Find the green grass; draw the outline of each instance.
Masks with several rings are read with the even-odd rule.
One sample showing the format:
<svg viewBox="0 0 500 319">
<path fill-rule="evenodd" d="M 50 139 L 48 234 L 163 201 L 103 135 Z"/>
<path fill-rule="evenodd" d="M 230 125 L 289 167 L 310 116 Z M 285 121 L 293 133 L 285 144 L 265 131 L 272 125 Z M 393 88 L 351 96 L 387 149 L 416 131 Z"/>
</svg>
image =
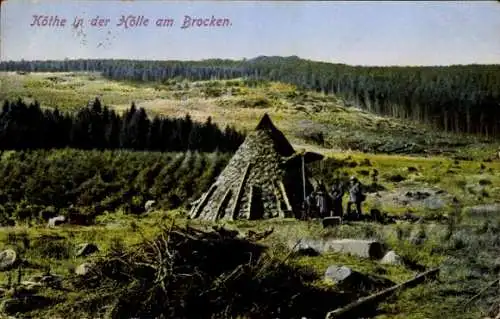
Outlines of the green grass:
<svg viewBox="0 0 500 319">
<path fill-rule="evenodd" d="M 99 95 L 104 103 L 122 111 L 135 101 L 153 114 L 184 116 L 188 111 L 194 119 L 204 120 L 209 116 L 220 125 L 230 124 L 242 129 L 252 129 L 264 113 L 269 113 L 272 119 L 298 149 L 303 148 L 351 163 L 340 168 L 340 172 L 358 176 L 363 184 L 371 184 L 370 175 L 375 168 L 379 172 L 378 183 L 387 190 L 379 192 L 381 200 L 371 194 L 363 205 L 365 212 L 374 207 L 393 214 L 411 212 L 420 215 L 447 215 L 453 217 L 453 209 L 448 200 L 454 196 L 458 198 L 464 211 L 453 236 L 449 237 L 449 225 L 412 225 L 402 224 L 382 226 L 377 224 L 355 223 L 332 230 L 323 230 L 318 222 L 302 222 L 294 220 L 241 221 L 227 222 L 224 226 L 242 231 L 275 228 L 275 232 L 263 242 L 269 246 L 272 254 L 282 259 L 289 253 L 283 246 L 284 241 L 297 240 L 303 237 L 326 238 L 340 237 L 361 238 L 376 238 L 401 255 L 426 267 L 446 266 L 439 281 L 425 284 L 401 293 L 379 306 L 384 312 L 377 319 L 414 318 L 476 318 L 485 313 L 494 300 L 491 291 L 464 310 L 460 307 L 494 277 L 492 264 L 498 253 L 499 233 L 498 216 L 490 216 L 485 220 L 464 213 L 466 207 L 497 202 L 500 197 L 500 161 L 482 161 L 493 156 L 499 144 L 482 138 L 434 132 L 425 126 L 379 117 L 347 106 L 340 98 L 309 92 L 300 92 L 293 86 L 280 83 L 269 83 L 253 88 L 246 87 L 241 80 L 188 82 L 173 79 L 167 83 L 141 84 L 108 81 L 96 74 L 74 73 L 46 73 L 22 75 L 13 73 L 0 73 L 0 100 L 20 97 L 39 100 L 43 106 L 69 109 L 83 105 Z M 156 212 L 143 217 L 113 212 L 98 217 L 96 225 L 88 227 L 64 226 L 49 230 L 43 225 L 20 225 L 0 228 L 0 248 L 13 247 L 37 267 L 24 269 L 23 280 L 50 268 L 53 273 L 70 276 L 77 265 L 96 257 L 74 258 L 74 246 L 84 242 L 95 242 L 101 250 L 97 255 L 105 255 L 115 244 L 130 246 L 156 234 L 162 226 L 173 222 L 211 228 L 211 223 L 183 219 L 181 210 Z M 286 263 L 309 267 L 321 276 L 330 264 L 342 264 L 364 273 L 381 275 L 397 283 L 411 279 L 417 272 L 401 266 L 381 265 L 377 262 L 340 254 L 331 253 L 315 257 L 290 257 Z M 404 206 L 392 200 L 394 196 L 407 190 L 419 190 L 426 188 L 439 188 L 449 195 L 443 207 L 434 211 L 422 205 Z M 404 142 L 412 142 L 430 150 L 441 149 L 448 152 L 432 156 L 384 155 L 356 151 L 381 143 L 388 148 Z M 313 175 L 329 183 L 338 171 L 318 163 Z M 78 292 L 66 293 L 48 290 L 41 293 L 60 298 L 69 303 L 79 297 Z M 412 245 L 409 239 L 416 232 L 424 232 L 427 238 L 421 246 Z M 54 317 L 59 307 L 35 311 L 33 317 Z M 321 145 L 310 139 L 317 133 L 324 133 L 325 143 Z M 63 236 L 61 240 L 39 241 L 40 236 Z M 66 153 L 55 152 L 46 158 L 54 160 Z M 0 282 L 7 283 L 9 273 L 0 273 Z M 400 174 L 404 181 L 392 182 L 390 178 Z M 329 285 L 320 280 L 314 284 L 326 289 Z M 7 160 L 13 153 L 4 153 L 1 160 Z M 455 159 L 461 157 L 471 157 L 471 161 Z M 372 166 L 362 164 L 367 158 Z M 416 168 L 416 172 L 409 172 L 408 167 Z"/>
<path fill-rule="evenodd" d="M 153 238 L 160 230 L 161 225 L 168 226 L 174 219 L 176 224 L 181 225 L 188 223 L 192 226 L 209 229 L 213 224 L 201 221 L 183 219 L 181 210 L 171 212 L 156 212 L 140 218 L 122 214 L 110 214 L 99 218 L 98 225 L 87 227 L 63 227 L 52 229 L 18 226 L 11 229 L 3 229 L 0 233 L 0 241 L 3 247 L 16 247 L 31 263 L 39 265 L 38 269 L 25 269 L 23 280 L 33 275 L 43 273 L 43 269 L 50 267 L 52 273 L 71 276 L 75 267 L 84 262 L 106 254 L 113 245 L 123 245 L 127 247 L 140 242 L 147 238 Z M 446 239 L 447 225 L 382 225 L 366 223 L 355 223 L 351 225 L 344 225 L 337 229 L 323 230 L 318 221 L 303 222 L 290 220 L 244 221 L 227 222 L 225 226 L 244 233 L 250 229 L 258 231 L 274 227 L 274 233 L 262 242 L 270 247 L 270 253 L 281 260 L 287 256 L 289 250 L 283 247 L 283 240 L 298 239 L 305 237 L 320 238 L 374 238 L 384 243 L 399 254 L 430 268 L 442 265 L 448 257 L 447 247 L 455 246 L 461 235 L 460 228 L 470 232 L 470 226 L 462 225 L 451 240 Z M 485 310 L 480 301 L 465 311 L 455 308 L 472 297 L 470 291 L 478 292 L 491 276 L 491 273 L 478 283 L 467 276 L 467 271 L 473 267 L 468 260 L 473 254 L 472 248 L 464 251 L 463 258 L 458 260 L 453 272 L 445 271 L 438 283 L 430 282 L 398 294 L 387 302 L 380 305 L 380 309 L 386 313 L 376 318 L 438 318 L 441 314 L 449 317 L 458 315 L 462 318 L 473 318 Z M 402 266 L 382 265 L 376 261 L 335 253 L 329 253 L 314 257 L 288 257 L 286 262 L 291 265 L 308 267 L 322 277 L 329 264 L 344 265 L 363 273 L 381 276 L 398 283 L 410 279 L 418 273 Z M 64 303 L 70 302 L 79 296 L 77 291 L 66 294 L 49 289 L 42 291 L 43 295 L 65 299 L 62 304 L 52 308 L 33 311 L 31 315 L 40 318 L 55 314 Z M 84 242 L 92 242 L 97 244 L 101 251 L 96 255 L 85 258 L 75 258 L 72 253 L 75 245 Z M 413 245 L 409 242 L 410 234 L 423 229 L 427 236 L 426 241 L 420 246 Z M 498 240 L 498 233 L 494 234 L 494 222 L 487 231 L 482 228 L 484 241 Z M 43 235 L 61 236 L 65 239 L 48 242 L 36 242 Z M 319 280 L 313 284 L 320 288 L 328 289 L 332 287 L 330 283 Z M 22 236 L 28 236 L 30 243 L 30 248 L 23 249 Z M 3 273 L 0 282 L 7 282 L 8 273 Z M 447 295 L 450 289 L 456 290 L 456 295 Z M 10 275 L 16 279 L 15 272 Z M 466 248 L 470 245 L 465 241 Z"/>
</svg>

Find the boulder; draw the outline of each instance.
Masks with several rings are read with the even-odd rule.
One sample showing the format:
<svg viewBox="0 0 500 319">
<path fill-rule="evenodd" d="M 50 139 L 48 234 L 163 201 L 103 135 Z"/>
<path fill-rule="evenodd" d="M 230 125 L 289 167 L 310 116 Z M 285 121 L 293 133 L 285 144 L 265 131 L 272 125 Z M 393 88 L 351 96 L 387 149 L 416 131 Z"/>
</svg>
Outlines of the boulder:
<svg viewBox="0 0 500 319">
<path fill-rule="evenodd" d="M 370 290 L 383 288 L 388 287 L 394 284 L 393 282 L 383 277 L 371 276 L 363 274 L 350 268 L 345 266 L 335 265 L 331 265 L 326 269 L 324 278 L 326 282 L 331 282 L 344 289 L 361 290 Z"/>
<path fill-rule="evenodd" d="M 327 269 L 325 273 L 325 279 L 326 281 L 330 281 L 336 284 L 340 284 L 345 282 L 354 276 L 354 275 L 358 273 L 351 270 L 351 269 L 345 266 L 332 265 L 327 268 Z"/>
<path fill-rule="evenodd" d="M 149 200 L 145 203 L 145 207 L 144 208 L 146 212 L 150 212 L 153 208 L 156 203 L 157 202 L 153 200 Z"/>
<path fill-rule="evenodd" d="M 337 226 L 341 225 L 342 223 L 341 217 L 335 216 L 333 217 L 327 217 L 322 220 L 323 229 L 324 228 L 325 228 Z"/>
<path fill-rule="evenodd" d="M 295 246 L 295 243 L 290 243 L 293 248 L 294 245 L 296 250 L 310 248 L 314 249 L 320 253 L 331 252 L 344 253 L 364 258 L 376 259 L 380 259 L 384 256 L 385 248 L 383 244 L 373 240 L 351 239 L 302 239 L 300 243 Z"/>
<path fill-rule="evenodd" d="M 387 252 L 381 260 L 380 263 L 384 264 L 399 265 L 403 265 L 403 261 L 402 259 L 395 251 L 391 250 L 392 251 Z"/>
<path fill-rule="evenodd" d="M 86 275 L 89 273 L 93 266 L 91 263 L 86 262 L 78 266 L 75 270 L 75 274 L 82 276 Z"/>
<path fill-rule="evenodd" d="M 7 249 L 1 252 L 0 253 L 0 271 L 6 271 L 10 270 L 18 265 L 20 261 L 17 256 L 17 254 L 14 250 L 10 249 Z"/>
<path fill-rule="evenodd" d="M 56 217 L 50 218 L 47 225 L 49 227 L 54 227 L 62 224 L 66 222 L 66 217 L 64 216 L 58 216 Z"/>
<path fill-rule="evenodd" d="M 82 257 L 87 256 L 95 252 L 99 251 L 98 247 L 94 244 L 90 243 L 85 243 L 78 245 L 76 248 L 76 257 Z"/>
</svg>

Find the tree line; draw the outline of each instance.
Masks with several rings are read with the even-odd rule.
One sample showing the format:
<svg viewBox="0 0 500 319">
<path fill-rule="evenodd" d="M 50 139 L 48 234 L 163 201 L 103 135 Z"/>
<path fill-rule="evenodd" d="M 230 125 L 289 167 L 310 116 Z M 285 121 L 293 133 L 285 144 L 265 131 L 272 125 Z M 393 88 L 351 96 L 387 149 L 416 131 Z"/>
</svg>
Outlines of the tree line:
<svg viewBox="0 0 500 319">
<path fill-rule="evenodd" d="M 327 94 L 335 94 L 357 107 L 382 115 L 408 119 L 431 125 L 438 129 L 463 133 L 474 133 L 490 136 L 500 136 L 500 65 L 466 65 L 419 67 L 368 67 L 310 61 L 294 57 L 260 57 L 242 61 L 214 59 L 199 61 L 156 61 L 110 60 L 16 61 L 0 62 L 0 70 L 5 71 L 43 72 L 70 71 L 87 71 L 100 72 L 109 79 L 120 80 L 167 82 L 173 78 L 181 78 L 195 81 L 240 78 L 246 78 L 250 84 L 265 80 L 279 81 L 294 84 L 303 89 L 310 89 Z"/>
<path fill-rule="evenodd" d="M 43 72 L 68 71 L 89 71 L 100 72 L 109 79 L 118 80 L 149 81 L 164 82 L 176 77 L 193 80 L 229 79 L 243 77 L 256 82 L 263 80 L 280 81 L 297 85 L 301 88 L 314 90 L 328 94 L 335 94 L 358 107 L 382 115 L 414 120 L 447 131 L 482 134 L 488 136 L 500 136 L 500 65 L 464 65 L 425 67 L 366 67 L 310 61 L 294 57 L 262 57 L 238 61 L 231 60 L 173 61 L 96 60 L 32 61 L 9 61 L 0 63 L 0 70 L 9 71 Z"/>
<path fill-rule="evenodd" d="M 4 101 L 0 117 L 0 149 L 5 150 L 49 149 L 54 148 L 103 149 L 121 149 L 176 152 L 189 150 L 207 152 L 217 151 L 226 152 L 234 152 L 244 140 L 245 135 L 229 125 L 223 131 L 209 118 L 203 123 L 194 122 L 188 114 L 183 118 L 173 118 L 157 116 L 150 120 L 144 108 L 137 108 L 135 103 L 121 115 L 101 104 L 97 97 L 92 103 L 76 112 L 62 112 L 57 109 L 42 109 L 37 101 L 28 104 L 19 98 L 16 102 Z"/>
</svg>

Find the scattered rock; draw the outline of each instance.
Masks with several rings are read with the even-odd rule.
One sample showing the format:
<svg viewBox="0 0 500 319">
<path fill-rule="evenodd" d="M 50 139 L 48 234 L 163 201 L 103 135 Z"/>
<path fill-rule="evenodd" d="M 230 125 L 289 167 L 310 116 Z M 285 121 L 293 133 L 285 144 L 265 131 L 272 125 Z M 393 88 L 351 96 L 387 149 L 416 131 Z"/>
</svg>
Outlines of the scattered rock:
<svg viewBox="0 0 500 319">
<path fill-rule="evenodd" d="M 50 218 L 47 225 L 49 227 L 54 227 L 62 224 L 66 222 L 66 220 L 65 216 L 58 216 L 56 217 Z"/>
<path fill-rule="evenodd" d="M 327 269 L 325 273 L 325 280 L 330 281 L 331 281 L 336 284 L 342 283 L 344 282 L 357 273 L 353 271 L 349 268 L 345 266 L 332 265 L 327 268 Z"/>
<path fill-rule="evenodd" d="M 0 253 L 0 271 L 6 271 L 10 270 L 18 265 L 20 261 L 17 257 L 17 253 L 13 250 L 11 249 L 7 249 L 1 252 Z"/>
<path fill-rule="evenodd" d="M 314 249 L 320 253 L 331 252 L 345 253 L 364 258 L 379 259 L 383 257 L 385 250 L 384 246 L 380 243 L 372 240 L 350 239 L 329 239 L 325 240 L 309 239 L 304 239 L 296 246 L 295 250 L 310 248 Z M 295 247 L 295 243 L 291 243 L 291 247 Z"/>
<path fill-rule="evenodd" d="M 395 283 L 387 279 L 379 277 L 366 275 L 359 272 L 355 271 L 348 267 L 344 266 L 334 265 L 330 265 L 325 272 L 325 281 L 332 282 L 337 285 L 345 289 L 364 290 L 371 290 L 383 287 L 391 286 Z"/>
<path fill-rule="evenodd" d="M 84 257 L 89 255 L 100 250 L 98 248 L 95 244 L 89 243 L 84 243 L 79 245 L 76 248 L 76 257 Z"/>
<path fill-rule="evenodd" d="M 93 264 L 86 262 L 76 267 L 75 272 L 75 274 L 82 276 L 87 275 L 91 270 L 93 266 Z"/>
<path fill-rule="evenodd" d="M 327 217 L 322 220 L 323 229 L 324 228 L 338 226 L 342 224 L 342 220 L 341 217 L 335 216 L 333 217 Z"/>
<path fill-rule="evenodd" d="M 149 200 L 145 203 L 145 207 L 144 208 L 146 212 L 150 212 L 153 208 L 156 203 L 157 202 L 153 200 Z"/>
<path fill-rule="evenodd" d="M 400 265 L 404 264 L 402 259 L 395 251 L 391 250 L 392 251 L 387 252 L 380 262 L 383 264 Z"/>
</svg>

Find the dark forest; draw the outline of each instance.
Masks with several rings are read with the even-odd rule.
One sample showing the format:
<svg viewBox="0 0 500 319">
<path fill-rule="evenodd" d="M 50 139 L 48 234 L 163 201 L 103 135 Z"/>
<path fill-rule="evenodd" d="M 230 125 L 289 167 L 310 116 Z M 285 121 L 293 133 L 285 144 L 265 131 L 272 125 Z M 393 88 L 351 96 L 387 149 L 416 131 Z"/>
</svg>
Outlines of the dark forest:
<svg viewBox="0 0 500 319">
<path fill-rule="evenodd" d="M 82 149 L 121 149 L 159 151 L 195 151 L 210 152 L 214 151 L 229 152 L 235 151 L 243 141 L 244 135 L 232 127 L 226 127 L 223 131 L 209 118 L 203 123 L 193 122 L 188 113 L 184 118 L 178 119 L 155 116 L 151 121 L 143 108 L 137 108 L 134 102 L 122 116 L 105 106 L 97 99 L 87 107 L 82 108 L 77 112 L 62 112 L 57 109 L 52 110 L 48 109 L 43 110 L 38 102 L 27 104 L 20 99 L 16 102 L 4 101 L 2 111 L 0 115 L 0 149 L 24 150 L 29 149 L 73 148 Z"/>
</svg>

